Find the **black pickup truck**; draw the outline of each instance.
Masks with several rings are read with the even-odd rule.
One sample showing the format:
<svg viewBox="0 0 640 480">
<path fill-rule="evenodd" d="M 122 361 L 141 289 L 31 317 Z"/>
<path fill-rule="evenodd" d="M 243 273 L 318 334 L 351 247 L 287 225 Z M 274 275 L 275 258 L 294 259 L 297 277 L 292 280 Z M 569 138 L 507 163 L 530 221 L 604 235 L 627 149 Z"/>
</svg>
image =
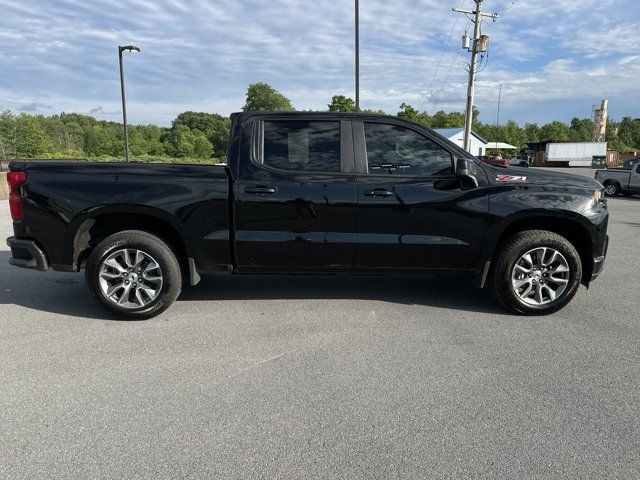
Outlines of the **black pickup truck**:
<svg viewBox="0 0 640 480">
<path fill-rule="evenodd" d="M 149 318 L 162 312 L 178 297 L 184 284 L 197 285 L 202 272 L 222 271 L 237 274 L 335 274 L 452 275 L 468 277 L 479 287 L 488 286 L 505 307 L 522 314 L 546 314 L 560 309 L 572 299 L 581 283 L 587 286 L 602 270 L 608 243 L 608 211 L 601 184 L 592 179 L 534 169 L 487 165 L 420 124 L 394 117 L 363 114 L 301 113 L 247 113 L 233 114 L 227 165 L 205 165 L 128 163 L 12 162 L 9 169 L 10 201 L 15 236 L 8 239 L 13 265 L 41 270 L 85 271 L 87 283 L 98 301 L 118 316 L 134 319 Z"/>
</svg>

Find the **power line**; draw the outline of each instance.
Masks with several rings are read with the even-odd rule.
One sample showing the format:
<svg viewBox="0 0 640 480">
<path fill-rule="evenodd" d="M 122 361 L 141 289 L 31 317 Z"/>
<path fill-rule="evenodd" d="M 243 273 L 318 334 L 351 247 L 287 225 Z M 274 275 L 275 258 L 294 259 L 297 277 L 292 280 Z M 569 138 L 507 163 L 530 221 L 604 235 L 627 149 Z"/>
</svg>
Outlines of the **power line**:
<svg viewBox="0 0 640 480">
<path fill-rule="evenodd" d="M 448 70 L 444 79 L 441 87 L 437 95 L 433 101 L 432 99 L 432 103 L 435 107 L 439 101 L 445 89 L 454 66 L 455 62 L 459 56 L 460 50 L 456 50 L 456 52 L 449 65 Z M 468 20 L 465 27 L 465 31 L 467 30 L 472 20 Z"/>
<path fill-rule="evenodd" d="M 451 39 L 457 25 L 459 17 L 456 17 L 452 28 L 443 49 L 438 62 L 430 83 L 426 93 L 423 97 L 418 110 L 422 109 L 427 98 L 433 93 L 432 88 L 439 69 L 444 56 L 449 47 Z M 458 8 L 462 8 L 466 0 L 461 0 Z"/>
<path fill-rule="evenodd" d="M 514 8 L 516 4 L 516 0 L 512 0 L 512 2 L 510 6 L 503 10 L 502 14 L 500 15 L 504 16 L 505 13 L 509 11 L 513 8 Z"/>
</svg>

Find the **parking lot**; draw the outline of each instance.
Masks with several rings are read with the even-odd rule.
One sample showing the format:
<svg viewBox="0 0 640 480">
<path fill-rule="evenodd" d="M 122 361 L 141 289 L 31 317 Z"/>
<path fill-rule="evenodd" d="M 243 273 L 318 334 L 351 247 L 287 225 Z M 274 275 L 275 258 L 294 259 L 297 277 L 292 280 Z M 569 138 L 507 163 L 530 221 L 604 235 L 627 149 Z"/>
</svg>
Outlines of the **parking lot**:
<svg viewBox="0 0 640 480">
<path fill-rule="evenodd" d="M 407 278 L 241 277 L 205 277 L 199 286 L 186 290 L 176 304 L 162 316 L 142 323 L 110 320 L 92 299 L 80 274 L 28 271 L 8 266 L 8 247 L 0 247 L 0 478 L 479 478 L 640 478 L 640 197 L 610 199 L 610 247 L 604 274 L 587 290 L 583 286 L 570 306 L 550 317 L 520 317 L 507 314 L 484 292 L 460 281 Z M 3 239 L 13 233 L 6 199 L 0 208 L 0 235 Z"/>
</svg>

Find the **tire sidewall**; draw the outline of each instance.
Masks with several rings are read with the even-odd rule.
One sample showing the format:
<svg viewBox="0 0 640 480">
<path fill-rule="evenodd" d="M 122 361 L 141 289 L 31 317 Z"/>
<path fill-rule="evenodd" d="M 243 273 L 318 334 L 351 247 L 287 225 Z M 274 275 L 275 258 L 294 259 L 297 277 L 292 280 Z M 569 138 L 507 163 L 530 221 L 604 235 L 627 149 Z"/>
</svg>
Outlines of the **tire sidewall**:
<svg viewBox="0 0 640 480">
<path fill-rule="evenodd" d="M 86 281 L 92 293 L 100 303 L 117 316 L 129 319 L 145 319 L 156 315 L 165 310 L 177 297 L 181 290 L 181 276 L 179 264 L 174 254 L 168 246 L 158 238 L 145 232 L 127 231 L 115 234 L 102 241 L 92 252 L 88 260 L 85 271 Z M 124 248 L 133 248 L 141 250 L 151 255 L 159 265 L 163 276 L 163 283 L 160 294 L 151 304 L 137 309 L 125 309 L 110 301 L 102 292 L 99 282 L 99 273 L 101 264 L 104 259 L 115 251 Z"/>
<path fill-rule="evenodd" d="M 537 232 L 538 235 L 523 236 L 521 241 L 517 242 L 505 253 L 506 257 L 501 263 L 497 281 L 498 296 L 504 305 L 523 314 L 532 315 L 540 315 L 549 314 L 561 309 L 571 301 L 579 287 L 582 275 L 582 265 L 578 252 L 567 240 L 556 234 L 549 232 Z M 512 273 L 516 263 L 526 252 L 539 247 L 548 247 L 559 251 L 568 262 L 570 270 L 569 281 L 565 290 L 560 298 L 552 302 L 542 305 L 531 305 L 522 301 L 515 292 L 512 286 Z"/>
</svg>

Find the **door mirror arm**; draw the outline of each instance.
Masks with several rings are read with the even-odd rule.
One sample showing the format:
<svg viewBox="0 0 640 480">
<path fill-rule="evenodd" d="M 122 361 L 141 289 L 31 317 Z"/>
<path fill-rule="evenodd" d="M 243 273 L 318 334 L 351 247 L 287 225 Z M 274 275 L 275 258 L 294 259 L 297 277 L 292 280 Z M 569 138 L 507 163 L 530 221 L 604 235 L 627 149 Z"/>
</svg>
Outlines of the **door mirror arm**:
<svg viewBox="0 0 640 480">
<path fill-rule="evenodd" d="M 456 175 L 460 180 L 462 188 L 465 189 L 478 188 L 478 181 L 475 175 L 475 164 L 472 160 L 464 158 L 455 158 L 455 171 Z"/>
</svg>

